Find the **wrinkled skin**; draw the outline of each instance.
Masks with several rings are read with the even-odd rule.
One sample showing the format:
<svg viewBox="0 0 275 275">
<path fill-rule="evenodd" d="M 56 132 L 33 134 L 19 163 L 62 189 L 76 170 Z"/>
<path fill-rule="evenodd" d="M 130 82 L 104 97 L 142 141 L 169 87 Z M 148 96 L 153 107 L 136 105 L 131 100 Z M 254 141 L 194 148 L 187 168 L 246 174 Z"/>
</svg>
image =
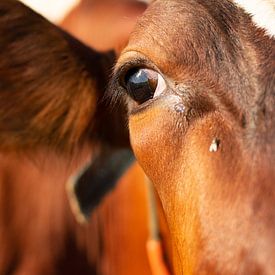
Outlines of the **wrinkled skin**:
<svg viewBox="0 0 275 275">
<path fill-rule="evenodd" d="M 154 2 L 139 21 L 130 38 L 130 42 L 119 59 L 111 86 L 111 91 L 117 91 L 115 97 L 121 98 L 126 102 L 129 112 L 129 124 L 131 143 L 137 158 L 144 170 L 153 182 L 159 194 L 172 236 L 175 274 L 275 274 L 275 170 L 275 87 L 275 41 L 254 25 L 248 15 L 229 1 L 182 1 L 178 0 L 164 1 L 159 0 Z M 152 69 L 161 74 L 165 81 L 166 88 L 161 95 L 139 104 L 130 97 L 123 83 L 129 70 L 136 67 Z M 214 147 L 209 147 L 214 140 Z"/>
</svg>

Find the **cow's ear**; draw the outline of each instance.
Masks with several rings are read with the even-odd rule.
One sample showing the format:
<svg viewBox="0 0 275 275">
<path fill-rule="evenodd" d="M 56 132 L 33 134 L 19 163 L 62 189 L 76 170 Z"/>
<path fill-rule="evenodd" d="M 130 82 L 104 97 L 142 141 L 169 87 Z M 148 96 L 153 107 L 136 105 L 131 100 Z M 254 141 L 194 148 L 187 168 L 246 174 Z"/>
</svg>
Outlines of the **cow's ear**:
<svg viewBox="0 0 275 275">
<path fill-rule="evenodd" d="M 251 15 L 254 22 L 257 26 L 262 28 L 265 29 L 267 34 L 272 37 L 275 37 L 275 0 L 234 0 L 235 3 L 244 9 L 247 13 Z"/>
</svg>

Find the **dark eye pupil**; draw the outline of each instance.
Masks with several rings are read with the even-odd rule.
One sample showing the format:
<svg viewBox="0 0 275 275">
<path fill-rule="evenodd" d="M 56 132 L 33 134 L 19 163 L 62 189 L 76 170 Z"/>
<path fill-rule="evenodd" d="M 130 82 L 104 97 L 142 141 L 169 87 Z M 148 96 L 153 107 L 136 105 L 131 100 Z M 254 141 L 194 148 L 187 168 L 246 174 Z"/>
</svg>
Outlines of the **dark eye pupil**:
<svg viewBox="0 0 275 275">
<path fill-rule="evenodd" d="M 133 69 L 128 72 L 125 78 L 125 85 L 128 93 L 137 103 L 141 104 L 152 98 L 153 98 L 155 90 L 157 86 L 158 78 L 158 73 L 152 70 L 148 69 L 144 69 L 136 68 L 137 69 Z"/>
</svg>

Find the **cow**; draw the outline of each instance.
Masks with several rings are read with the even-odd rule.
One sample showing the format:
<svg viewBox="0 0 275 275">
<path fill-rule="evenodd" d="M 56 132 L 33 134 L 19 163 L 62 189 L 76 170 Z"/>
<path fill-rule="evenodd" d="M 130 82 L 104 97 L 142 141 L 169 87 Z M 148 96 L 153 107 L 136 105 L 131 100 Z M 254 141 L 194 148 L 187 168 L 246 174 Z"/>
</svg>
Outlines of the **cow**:
<svg viewBox="0 0 275 275">
<path fill-rule="evenodd" d="M 65 184 L 71 174 L 76 174 L 104 148 L 110 146 L 117 149 L 124 148 L 128 143 L 128 132 L 120 124 L 124 120 L 123 109 L 116 108 L 111 112 L 102 99 L 115 58 L 113 52 L 101 53 L 92 50 L 59 28 L 51 24 L 41 17 L 15 0 L 3 0 L 0 4 L 0 47 L 1 51 L 0 70 L 0 128 L 0 244 L 0 274 L 108 274 L 112 275 L 151 274 L 150 268 L 146 253 L 146 243 L 148 236 L 148 222 L 146 188 L 142 171 L 135 163 L 131 166 L 114 191 L 109 193 L 94 211 L 88 223 L 80 225 L 76 222 L 69 206 Z"/>
<path fill-rule="evenodd" d="M 130 37 L 128 44 L 119 57 L 109 89 L 114 107 L 122 101 L 127 106 L 131 144 L 138 161 L 154 185 L 160 198 L 171 236 L 174 274 L 275 274 L 275 127 L 275 76 L 274 1 L 194 0 L 157 0 L 152 3 L 137 23 Z M 262 16 L 253 16 L 253 12 L 263 9 Z M 269 3 L 269 10 L 264 8 Z"/>
</svg>

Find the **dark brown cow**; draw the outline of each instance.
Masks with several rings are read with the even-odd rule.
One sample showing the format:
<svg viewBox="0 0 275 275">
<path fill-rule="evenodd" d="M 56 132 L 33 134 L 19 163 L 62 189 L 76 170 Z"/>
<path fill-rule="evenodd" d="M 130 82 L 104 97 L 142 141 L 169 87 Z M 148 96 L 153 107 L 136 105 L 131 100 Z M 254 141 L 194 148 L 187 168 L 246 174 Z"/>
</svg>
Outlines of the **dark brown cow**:
<svg viewBox="0 0 275 275">
<path fill-rule="evenodd" d="M 123 98 L 128 105 L 131 143 L 139 162 L 154 184 L 159 194 L 172 236 L 175 274 L 275 274 L 275 106 L 275 39 L 253 23 L 252 17 L 232 1 L 226 0 L 172 0 L 168 1 L 158 0 L 153 3 L 138 22 L 127 46 L 119 59 L 111 86 L 111 92 L 117 91 L 115 97 Z"/>
</svg>

